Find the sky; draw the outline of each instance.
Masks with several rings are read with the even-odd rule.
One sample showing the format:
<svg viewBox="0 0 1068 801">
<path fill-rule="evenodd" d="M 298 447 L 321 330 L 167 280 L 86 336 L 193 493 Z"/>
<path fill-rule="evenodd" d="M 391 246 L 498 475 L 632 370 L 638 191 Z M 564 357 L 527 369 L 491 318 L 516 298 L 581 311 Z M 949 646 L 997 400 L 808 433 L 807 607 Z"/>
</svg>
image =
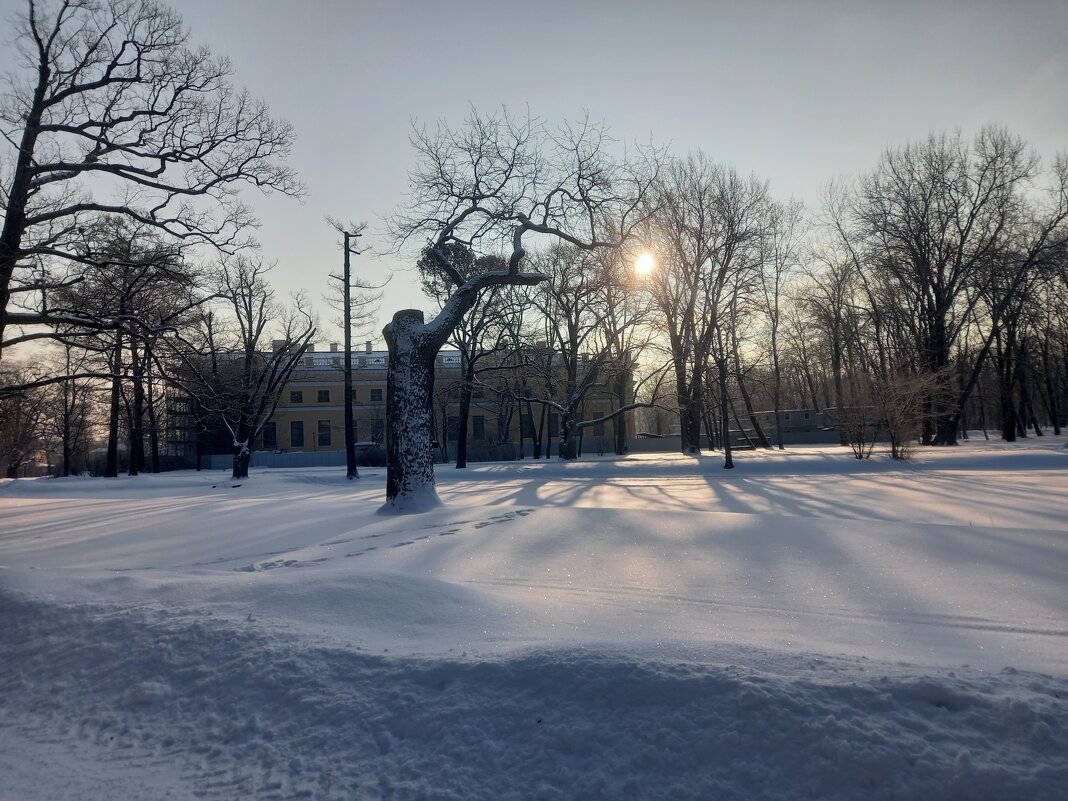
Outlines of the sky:
<svg viewBox="0 0 1068 801">
<path fill-rule="evenodd" d="M 1030 142 L 1047 160 L 1068 147 L 1068 1 L 1019 2 L 862 2 L 654 2 L 455 0 L 448 2 L 341 0 L 177 0 L 173 4 L 190 26 L 192 39 L 232 58 L 235 84 L 246 86 L 296 127 L 297 141 L 291 161 L 309 190 L 303 202 L 276 197 L 249 196 L 264 225 L 258 235 L 266 259 L 277 262 L 273 280 L 282 293 L 303 289 L 316 301 L 327 291 L 326 276 L 341 267 L 341 243 L 323 217 L 369 223 L 363 244 L 381 252 L 390 248 L 381 218 L 402 205 L 415 156 L 409 140 L 413 124 L 460 123 L 471 109 L 529 112 L 552 123 L 585 115 L 607 124 L 618 139 L 666 144 L 677 155 L 699 148 L 714 159 L 770 181 L 773 194 L 815 204 L 826 181 L 872 169 L 883 150 L 935 132 L 959 130 L 971 137 L 985 122 L 1003 123 Z M 354 262 L 355 274 L 375 283 L 396 272 L 371 335 L 381 346 L 380 327 L 397 309 L 426 306 L 411 270 L 412 253 L 382 256 L 365 253 Z M 325 342 L 337 338 L 327 306 L 319 302 Z M 8 18 L 17 0 L 0 0 Z M 0 53 L 0 67 L 7 68 L 9 56 Z"/>
</svg>

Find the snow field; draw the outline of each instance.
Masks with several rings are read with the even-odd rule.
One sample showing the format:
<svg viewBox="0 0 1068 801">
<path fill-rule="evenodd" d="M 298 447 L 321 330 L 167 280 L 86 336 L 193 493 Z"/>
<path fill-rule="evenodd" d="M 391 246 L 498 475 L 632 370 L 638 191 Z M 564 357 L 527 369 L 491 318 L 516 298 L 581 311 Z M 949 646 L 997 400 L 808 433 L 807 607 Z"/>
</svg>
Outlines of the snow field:
<svg viewBox="0 0 1068 801">
<path fill-rule="evenodd" d="M 0 485 L 0 799 L 682 799 L 1065 799 L 1068 755 L 1068 448 L 1050 441 L 1010 447 L 981 443 L 921 455 L 916 464 L 857 463 L 839 448 L 744 454 L 728 477 L 714 457 L 641 456 L 622 460 L 496 464 L 438 471 L 442 509 L 410 516 L 378 516 L 384 479 L 377 470 L 352 484 L 337 470 L 260 471 L 237 488 L 222 475 L 185 473 L 116 480 L 18 481 Z"/>
</svg>

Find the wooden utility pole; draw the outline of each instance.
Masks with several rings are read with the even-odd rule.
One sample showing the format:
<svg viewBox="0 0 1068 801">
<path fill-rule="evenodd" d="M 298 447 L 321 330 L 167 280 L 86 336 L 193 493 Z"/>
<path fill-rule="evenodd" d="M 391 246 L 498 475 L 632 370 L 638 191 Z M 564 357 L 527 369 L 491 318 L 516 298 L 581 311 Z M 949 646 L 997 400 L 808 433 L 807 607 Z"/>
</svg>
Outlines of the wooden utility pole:
<svg viewBox="0 0 1068 801">
<path fill-rule="evenodd" d="M 350 256 L 352 252 L 351 241 L 362 235 L 358 232 L 352 233 L 344 231 L 344 272 L 343 276 L 344 310 L 344 415 L 347 478 L 351 480 L 359 477 L 356 461 L 354 435 L 352 365 L 351 330 L 351 279 Z"/>
</svg>

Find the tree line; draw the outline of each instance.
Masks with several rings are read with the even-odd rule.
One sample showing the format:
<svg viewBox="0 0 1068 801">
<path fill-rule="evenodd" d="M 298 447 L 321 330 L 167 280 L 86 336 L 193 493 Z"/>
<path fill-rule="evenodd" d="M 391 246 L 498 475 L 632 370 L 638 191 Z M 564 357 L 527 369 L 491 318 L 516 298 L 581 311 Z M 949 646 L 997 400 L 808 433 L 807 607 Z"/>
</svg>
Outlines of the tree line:
<svg viewBox="0 0 1068 801">
<path fill-rule="evenodd" d="M 908 458 L 913 443 L 951 446 L 970 429 L 996 430 L 1008 441 L 1049 428 L 1060 434 L 1068 403 L 1068 249 L 1068 172 L 1063 154 L 1046 167 L 1020 137 L 991 125 L 969 140 L 956 132 L 886 149 L 870 173 L 829 184 L 815 210 L 774 196 L 767 181 L 745 175 L 698 152 L 683 157 L 653 151 L 643 160 L 648 182 L 631 184 L 630 227 L 600 218 L 612 246 L 583 245 L 561 236 L 525 257 L 530 288 L 491 286 L 457 322 L 450 343 L 462 353 L 458 465 L 463 465 L 467 414 L 473 385 L 482 387 L 501 414 L 535 406 L 560 414 L 559 455 L 574 458 L 577 432 L 605 418 L 582 419 L 581 406 L 591 392 L 615 396 L 613 413 L 642 409 L 644 421 L 679 431 L 684 453 L 721 448 L 730 467 L 732 430 L 757 447 L 783 447 L 783 410 L 808 409 L 831 414 L 843 443 L 865 458 L 878 436 L 888 441 L 893 458 Z M 512 198 L 489 210 L 478 173 L 496 153 L 499 175 L 523 176 L 515 144 L 531 140 L 530 121 L 474 115 L 461 137 L 439 135 L 422 147 L 421 199 L 434 198 L 431 228 L 444 238 L 418 260 L 426 292 L 442 303 L 481 270 L 505 274 L 503 256 L 477 255 L 498 246 L 493 229 L 459 230 L 471 208 L 507 226 L 523 223 Z M 446 192 L 434 186 L 445 165 L 464 176 L 450 175 Z M 441 264 L 445 259 L 463 268 L 450 285 Z M 458 226 L 440 225 L 445 198 Z M 644 254 L 656 263 L 646 274 L 634 269 Z M 625 431 L 619 426 L 614 451 L 626 453 Z M 678 423 L 662 425 L 665 412 Z"/>
</svg>

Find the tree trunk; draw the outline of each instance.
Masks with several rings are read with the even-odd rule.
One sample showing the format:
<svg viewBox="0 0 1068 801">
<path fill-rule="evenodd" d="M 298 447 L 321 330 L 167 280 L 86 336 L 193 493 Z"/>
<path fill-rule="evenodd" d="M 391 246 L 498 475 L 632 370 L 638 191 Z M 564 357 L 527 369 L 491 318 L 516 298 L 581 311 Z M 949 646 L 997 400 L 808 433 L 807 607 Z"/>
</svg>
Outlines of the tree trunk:
<svg viewBox="0 0 1068 801">
<path fill-rule="evenodd" d="M 447 394 L 442 400 L 440 420 L 440 429 L 437 438 L 440 446 L 440 450 L 443 463 L 449 461 L 449 454 L 447 445 L 448 441 L 448 399 Z"/>
<path fill-rule="evenodd" d="M 63 382 L 63 410 L 61 424 L 62 461 L 61 472 L 62 477 L 69 477 L 72 450 L 71 445 L 71 419 L 73 415 L 73 399 L 76 395 L 76 390 L 71 387 L 72 381 L 68 380 Z M 69 344 L 66 348 L 66 368 L 68 375 L 71 371 L 70 354 Z"/>
<path fill-rule="evenodd" d="M 542 405 L 539 419 L 537 427 L 534 425 L 533 408 L 530 399 L 527 399 L 527 404 L 528 416 L 531 422 L 532 458 L 536 460 L 541 459 L 543 437 L 545 428 L 545 423 L 547 411 L 545 405 Z"/>
<path fill-rule="evenodd" d="M 435 349 L 424 331 L 424 316 L 420 310 L 402 310 L 395 314 L 392 321 L 383 331 L 388 349 L 386 437 L 387 464 L 386 503 L 379 511 L 414 512 L 426 510 L 441 505 L 435 487 L 433 463 L 433 406 Z"/>
<path fill-rule="evenodd" d="M 156 409 L 156 400 L 151 373 L 149 371 L 148 376 L 146 397 L 147 403 L 147 411 L 149 423 L 149 436 L 151 463 L 151 472 L 157 474 L 161 472 L 159 445 L 158 417 Z"/>
<path fill-rule="evenodd" d="M 696 364 L 688 382 L 685 372 L 686 355 L 679 346 L 673 345 L 672 352 L 674 360 L 676 377 L 676 393 L 678 400 L 678 408 L 680 428 L 680 449 L 682 453 L 692 455 L 701 455 L 700 439 L 702 406 L 698 381 L 700 369 Z"/>
<path fill-rule="evenodd" d="M 467 468 L 467 435 L 472 395 L 472 386 L 474 378 L 473 370 L 465 366 L 465 372 L 460 389 L 460 395 L 459 416 L 457 438 L 457 455 L 456 468 Z"/>
<path fill-rule="evenodd" d="M 1001 387 L 1000 397 L 1001 403 L 1001 426 L 1003 439 L 1007 442 L 1014 442 L 1016 439 L 1017 425 L 1017 416 L 1013 399 L 1012 386 L 1007 381 L 1003 380 Z"/>
<path fill-rule="evenodd" d="M 953 399 L 956 393 L 952 392 L 949 383 L 948 368 L 950 364 L 950 338 L 946 328 L 946 319 L 944 314 L 936 314 L 933 320 L 933 333 L 931 345 L 932 372 L 936 377 L 938 386 L 937 395 L 933 400 L 933 408 L 935 424 L 935 430 L 932 444 L 939 446 L 957 446 L 957 410 Z"/>
<path fill-rule="evenodd" d="M 747 414 L 761 448 L 771 449 L 771 443 L 764 430 L 754 409 L 751 397 L 746 388 L 744 382 L 740 373 L 738 374 L 739 388 Z"/>
<path fill-rule="evenodd" d="M 3 342 L 10 299 L 10 285 L 16 265 L 22 256 L 20 249 L 26 224 L 27 202 L 32 190 L 34 155 L 37 140 L 40 134 L 44 104 L 44 96 L 48 83 L 48 70 L 40 69 L 34 90 L 33 101 L 25 112 L 23 130 L 6 198 L 3 228 L 0 232 L 0 343 Z M 2 344 L 0 344 L 0 357 L 2 357 Z"/>
<path fill-rule="evenodd" d="M 1050 355 L 1049 337 L 1047 333 L 1042 342 L 1042 355 L 1045 396 L 1044 398 L 1054 435 L 1061 435 L 1060 414 L 1058 403 L 1058 394 L 1055 387 L 1053 371 Z"/>
<path fill-rule="evenodd" d="M 578 455 L 578 431 L 576 422 L 573 413 L 569 411 L 561 415 L 560 437 L 559 448 L 559 458 L 567 460 L 575 460 Z"/>
<path fill-rule="evenodd" d="M 739 389 L 747 415 L 749 419 L 760 446 L 767 449 L 772 447 L 770 442 L 755 412 L 751 397 L 746 387 L 740 361 L 740 357 L 737 338 L 732 336 L 734 366 Z"/>
<path fill-rule="evenodd" d="M 734 400 L 728 397 L 728 401 L 732 415 L 737 426 L 739 432 L 746 442 L 748 447 L 753 450 L 756 450 L 758 446 L 757 444 L 745 429 L 740 420 Z M 769 446 L 761 446 L 764 447 L 771 447 Z"/>
<path fill-rule="evenodd" d="M 122 350 L 121 339 L 121 334 L 117 334 L 116 343 L 111 364 L 113 372 L 110 401 L 107 454 L 106 458 L 105 477 L 118 477 L 118 432 L 121 397 L 121 380 L 119 376 Z"/>
<path fill-rule="evenodd" d="M 128 473 L 132 476 L 138 475 L 143 469 L 145 464 L 144 441 L 144 396 L 143 368 L 136 339 L 131 338 L 130 344 L 132 384 L 132 405 L 130 411 L 130 428 L 129 435 L 130 447 Z"/>
<path fill-rule="evenodd" d="M 718 359 L 719 373 L 721 418 L 722 432 L 722 440 L 724 455 L 724 469 L 733 469 L 734 465 L 730 440 L 729 425 L 730 414 L 729 409 L 729 399 L 727 383 L 727 366 L 726 357 Z"/>
<path fill-rule="evenodd" d="M 627 455 L 629 451 L 626 429 L 626 417 L 623 413 L 612 422 L 615 436 L 614 451 L 616 455 Z M 627 403 L 626 382 L 626 370 L 621 369 L 616 378 L 616 395 L 619 406 L 616 408 L 622 408 Z"/>
<path fill-rule="evenodd" d="M 251 457 L 251 453 L 247 441 L 235 445 L 235 452 L 233 461 L 232 478 L 233 480 L 247 479 L 249 475 L 249 466 Z"/>
<path fill-rule="evenodd" d="M 838 414 L 840 420 L 845 413 L 844 392 L 842 373 L 842 355 L 840 345 L 836 344 L 832 342 L 832 368 L 836 407 Z M 849 438 L 847 432 L 839 426 L 840 445 L 845 446 L 849 445 Z"/>
<path fill-rule="evenodd" d="M 775 341 L 774 329 L 773 328 L 772 344 L 773 366 L 773 396 L 774 416 L 776 428 L 777 449 L 781 450 L 785 449 L 782 425 L 781 407 L 782 387 L 782 375 L 780 362 Z"/>
<path fill-rule="evenodd" d="M 1033 408 L 1031 396 L 1028 385 L 1028 376 L 1025 374 L 1021 376 L 1020 387 L 1020 414 L 1022 421 L 1022 428 L 1025 436 L 1029 424 L 1034 430 L 1036 436 L 1043 436 L 1043 434 Z"/>
<path fill-rule="evenodd" d="M 1015 349 L 1013 334 L 1009 330 L 1006 334 L 1006 340 L 1003 347 L 999 336 L 998 343 L 998 351 L 996 360 L 999 383 L 1000 412 L 1002 437 L 1007 443 L 1016 441 L 1017 425 L 1017 417 L 1014 399 L 1015 370 L 1013 363 L 1013 356 Z"/>
<path fill-rule="evenodd" d="M 204 427 L 203 422 L 201 405 L 195 397 L 192 401 L 194 414 L 194 430 L 195 470 L 199 473 L 203 468 L 203 452 L 202 431 Z"/>
<path fill-rule="evenodd" d="M 714 451 L 719 450 L 718 440 L 719 438 L 717 423 L 711 410 L 707 410 L 703 416 L 703 421 L 708 449 Z"/>
</svg>

